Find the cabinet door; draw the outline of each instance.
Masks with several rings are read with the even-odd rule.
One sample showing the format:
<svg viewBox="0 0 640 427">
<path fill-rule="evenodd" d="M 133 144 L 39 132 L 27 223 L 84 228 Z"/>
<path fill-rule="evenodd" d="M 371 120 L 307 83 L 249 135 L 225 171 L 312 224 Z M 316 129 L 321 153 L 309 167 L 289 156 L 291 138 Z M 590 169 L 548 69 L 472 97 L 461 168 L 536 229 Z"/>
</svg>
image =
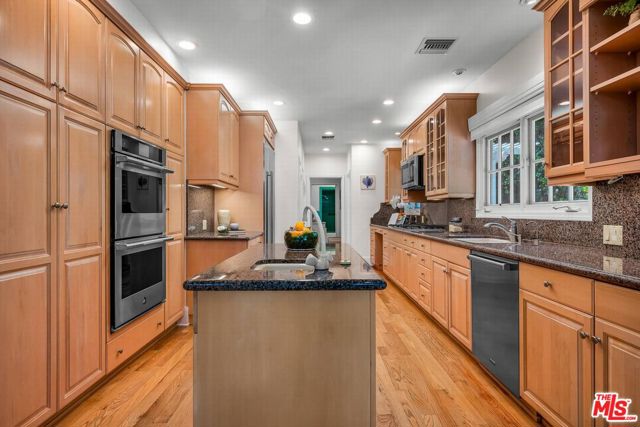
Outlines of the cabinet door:
<svg viewBox="0 0 640 427">
<path fill-rule="evenodd" d="M 166 288 L 165 317 L 165 328 L 182 318 L 184 307 L 186 303 L 186 292 L 182 286 L 185 280 L 184 240 L 179 239 L 167 242 L 166 249 L 167 258 L 166 269 Z"/>
<path fill-rule="evenodd" d="M 56 411 L 56 369 L 57 341 L 56 266 L 54 259 L 56 240 L 55 215 L 51 206 L 57 198 L 56 184 L 53 180 L 56 174 L 56 107 L 54 103 L 0 81 L 0 195 L 0 310 L 0 321 L 5 326 L 0 329 L 0 340 L 3 349 L 0 353 L 0 421 L 3 425 L 39 425 Z M 1 2 L 0 11 L 8 3 Z M 8 2 L 17 7 L 18 2 Z"/>
<path fill-rule="evenodd" d="M 63 207 L 58 210 L 59 250 L 59 310 L 59 368 L 58 395 L 59 407 L 65 406 L 87 389 L 105 374 L 105 253 L 105 225 L 106 217 L 105 204 L 107 139 L 105 125 L 65 109 L 59 109 L 59 181 L 60 197 Z"/>
<path fill-rule="evenodd" d="M 170 235 L 184 235 L 183 227 L 184 223 L 185 201 L 185 194 L 186 192 L 184 174 L 184 165 L 183 160 L 169 153 L 167 157 L 167 167 L 175 172 L 167 176 L 166 211 L 166 232 Z"/>
<path fill-rule="evenodd" d="M 587 426 L 593 423 L 590 412 L 593 395 L 592 385 L 593 379 L 593 349 L 591 340 L 593 317 L 522 290 L 520 294 L 520 387 L 521 397 L 546 419 L 556 426 Z"/>
<path fill-rule="evenodd" d="M 231 181 L 237 185 L 239 184 L 239 171 L 240 167 L 239 162 L 240 149 L 239 132 L 239 116 L 235 111 L 230 117 L 231 125 L 230 132 L 230 177 Z"/>
<path fill-rule="evenodd" d="M 108 125 L 134 135 L 139 135 L 138 110 L 137 104 L 139 83 L 137 70 L 140 49 L 127 36 L 112 23 L 107 21 L 107 60 L 106 83 L 106 116 Z"/>
<path fill-rule="evenodd" d="M 105 117 L 105 78 L 106 68 L 105 45 L 106 21 L 103 14 L 87 0 L 58 0 L 60 4 L 59 24 L 60 28 L 58 70 L 58 75 L 60 95 L 59 102 L 72 109 L 102 121 Z"/>
<path fill-rule="evenodd" d="M 57 34 L 57 0 L 1 0 L 0 8 L 0 77 L 38 94 L 54 100 L 56 96 L 55 86 L 56 82 Z"/>
<path fill-rule="evenodd" d="M 449 295 L 448 272 L 447 262 L 433 256 L 432 261 L 433 284 L 432 282 L 432 315 L 437 321 L 447 328 L 449 327 Z"/>
<path fill-rule="evenodd" d="M 158 145 L 162 145 L 162 136 L 163 130 L 162 121 L 163 117 L 164 71 L 149 57 L 142 51 L 140 51 L 139 79 L 140 83 L 139 110 L 140 126 L 140 137 L 150 142 Z"/>
<path fill-rule="evenodd" d="M 470 270 L 453 264 L 449 264 L 450 294 L 450 320 L 449 331 L 462 343 L 470 350 L 472 346 L 471 317 L 471 285 Z"/>
<path fill-rule="evenodd" d="M 426 121 L 426 149 L 424 162 L 425 178 L 425 191 L 428 193 L 436 189 L 435 182 L 435 172 L 436 156 L 435 139 L 436 135 L 435 130 L 435 116 L 429 116 Z"/>
<path fill-rule="evenodd" d="M 183 96 L 184 92 L 182 88 L 169 74 L 165 73 L 164 78 L 164 97 L 165 103 L 164 108 L 163 129 L 164 127 L 163 140 L 167 149 L 176 153 L 182 155 L 184 151 L 184 98 Z"/>
<path fill-rule="evenodd" d="M 447 184 L 447 162 L 448 156 L 447 149 L 446 126 L 446 107 L 442 106 L 437 111 L 435 115 L 435 138 L 434 142 L 435 152 L 434 181 L 435 191 L 439 193 L 446 192 Z"/>
<path fill-rule="evenodd" d="M 596 318 L 595 329 L 595 335 L 602 341 L 595 346 L 595 392 L 617 392 L 621 398 L 631 399 L 633 403 L 631 407 L 633 414 L 639 414 L 638 404 L 640 400 L 640 333 L 606 321 Z M 595 425 L 600 426 L 610 425 L 599 417 Z"/>
<path fill-rule="evenodd" d="M 419 124 L 416 128 L 414 135 L 414 142 L 413 149 L 414 153 L 424 153 L 426 144 L 426 120 Z"/>
<path fill-rule="evenodd" d="M 418 266 L 418 258 L 416 254 L 408 250 L 407 255 L 407 260 L 408 264 L 406 270 L 406 275 L 407 287 L 410 294 L 417 300 L 419 300 L 419 295 L 418 272 L 417 270 Z"/>
</svg>

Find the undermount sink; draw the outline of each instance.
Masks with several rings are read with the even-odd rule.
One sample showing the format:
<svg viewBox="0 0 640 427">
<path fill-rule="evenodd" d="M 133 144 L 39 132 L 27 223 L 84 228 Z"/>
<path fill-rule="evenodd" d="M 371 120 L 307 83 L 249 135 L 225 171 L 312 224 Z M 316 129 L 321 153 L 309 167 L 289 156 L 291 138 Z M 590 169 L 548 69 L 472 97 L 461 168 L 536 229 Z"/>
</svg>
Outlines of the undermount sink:
<svg viewBox="0 0 640 427">
<path fill-rule="evenodd" d="M 302 263 L 263 263 L 261 264 L 255 265 L 253 269 L 256 271 L 277 271 L 290 272 L 294 273 L 296 272 L 313 273 L 316 267 Z"/>
<path fill-rule="evenodd" d="M 505 239 L 494 238 L 488 237 L 476 237 L 472 238 L 456 238 L 452 240 L 454 240 L 468 243 L 487 244 L 506 244 L 511 243 L 509 240 Z"/>
</svg>

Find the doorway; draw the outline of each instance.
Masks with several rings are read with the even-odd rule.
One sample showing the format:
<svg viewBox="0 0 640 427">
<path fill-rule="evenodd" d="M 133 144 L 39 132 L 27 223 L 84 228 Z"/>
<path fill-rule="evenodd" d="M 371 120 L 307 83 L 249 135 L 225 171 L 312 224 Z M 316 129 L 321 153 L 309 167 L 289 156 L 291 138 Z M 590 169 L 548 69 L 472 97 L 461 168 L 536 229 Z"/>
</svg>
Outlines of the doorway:
<svg viewBox="0 0 640 427">
<path fill-rule="evenodd" d="M 310 203 L 317 211 L 325 227 L 328 236 L 333 241 L 340 237 L 341 233 L 341 201 L 340 203 L 341 193 L 340 189 L 341 183 L 341 178 L 310 178 Z"/>
</svg>

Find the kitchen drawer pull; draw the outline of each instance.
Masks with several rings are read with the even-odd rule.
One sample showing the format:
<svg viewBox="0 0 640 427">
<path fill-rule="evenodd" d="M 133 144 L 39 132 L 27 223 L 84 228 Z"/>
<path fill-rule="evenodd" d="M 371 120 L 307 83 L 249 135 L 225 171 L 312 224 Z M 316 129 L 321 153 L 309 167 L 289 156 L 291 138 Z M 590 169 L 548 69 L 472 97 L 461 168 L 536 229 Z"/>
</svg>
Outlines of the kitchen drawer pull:
<svg viewBox="0 0 640 427">
<path fill-rule="evenodd" d="M 602 341 L 602 339 L 596 336 L 592 336 L 591 338 L 594 344 L 600 344 Z"/>
<path fill-rule="evenodd" d="M 466 257 L 471 261 L 478 261 L 492 265 L 498 267 L 503 270 L 512 270 L 514 266 L 514 265 L 509 263 L 497 261 L 492 259 L 478 256 L 473 254 L 470 254 Z"/>
<path fill-rule="evenodd" d="M 546 288 L 550 288 L 552 287 L 552 283 L 549 281 L 544 281 L 543 286 Z"/>
<path fill-rule="evenodd" d="M 117 349 L 116 353 L 119 354 L 117 355 L 123 354 L 124 350 L 122 349 Z"/>
<path fill-rule="evenodd" d="M 61 206 L 62 209 L 67 209 L 69 208 L 69 204 L 67 203 L 63 203 Z"/>
<path fill-rule="evenodd" d="M 589 337 L 589 334 L 584 331 L 579 331 L 579 334 L 581 339 L 585 339 Z"/>
<path fill-rule="evenodd" d="M 62 206 L 62 204 L 58 202 L 56 202 L 50 206 L 53 208 L 58 209 L 60 209 Z"/>
</svg>

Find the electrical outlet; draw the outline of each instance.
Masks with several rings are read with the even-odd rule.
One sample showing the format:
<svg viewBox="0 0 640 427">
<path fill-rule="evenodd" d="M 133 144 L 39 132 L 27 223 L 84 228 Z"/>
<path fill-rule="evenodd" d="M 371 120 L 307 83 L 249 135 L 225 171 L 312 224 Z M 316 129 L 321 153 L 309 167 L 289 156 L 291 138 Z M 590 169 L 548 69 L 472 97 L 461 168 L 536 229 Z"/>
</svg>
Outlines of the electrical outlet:
<svg viewBox="0 0 640 427">
<path fill-rule="evenodd" d="M 603 258 L 603 270 L 609 273 L 616 274 L 623 274 L 623 261 L 621 258 L 605 256 Z"/>
<path fill-rule="evenodd" d="M 623 246 L 623 227 L 615 225 L 603 225 L 603 243 L 608 245 L 612 245 Z"/>
</svg>

